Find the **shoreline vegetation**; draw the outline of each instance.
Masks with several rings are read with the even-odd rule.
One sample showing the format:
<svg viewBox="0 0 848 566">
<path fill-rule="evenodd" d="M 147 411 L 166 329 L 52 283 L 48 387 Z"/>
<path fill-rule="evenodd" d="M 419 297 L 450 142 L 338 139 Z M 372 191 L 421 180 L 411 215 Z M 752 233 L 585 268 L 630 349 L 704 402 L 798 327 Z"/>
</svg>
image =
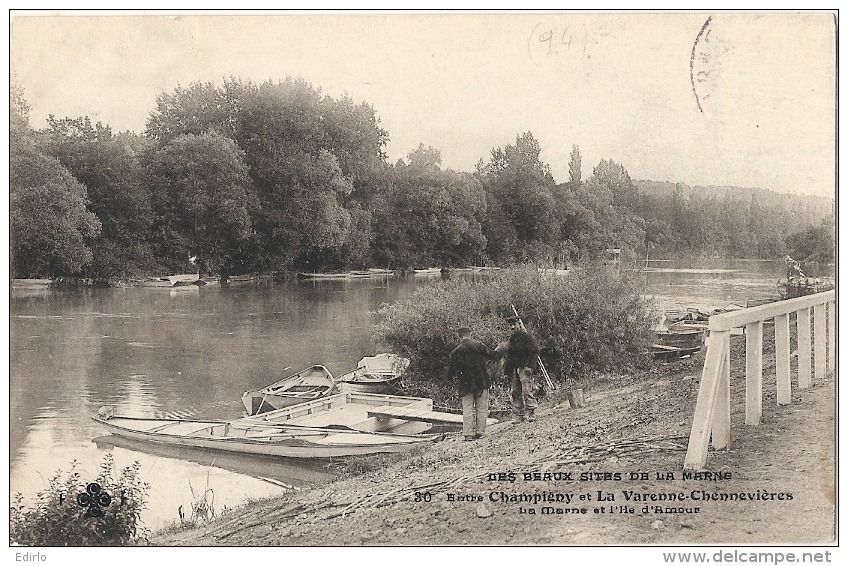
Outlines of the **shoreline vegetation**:
<svg viewBox="0 0 848 566">
<path fill-rule="evenodd" d="M 421 144 L 402 159 L 390 163 L 385 151 L 389 137 L 370 103 L 330 97 L 300 78 L 257 83 L 229 78 L 220 84 L 196 83 L 159 94 L 143 132 L 113 132 L 108 124 L 94 123 L 87 117 L 48 117 L 46 129 L 32 128 L 25 93 L 13 83 L 10 90 L 10 200 L 11 272 L 13 277 L 111 281 L 194 271 L 223 278 L 233 274 L 343 272 L 369 265 L 394 270 L 433 266 L 455 268 L 472 265 L 509 267 L 530 262 L 560 268 L 602 258 L 617 249 L 623 266 L 638 265 L 647 257 L 704 257 L 781 258 L 788 253 L 798 261 L 834 262 L 834 200 L 820 196 L 782 194 L 759 188 L 700 186 L 632 179 L 624 164 L 602 158 L 584 179 L 581 150 L 575 142 L 569 155 L 569 179 L 555 179 L 541 156 L 542 146 L 532 132 L 524 132 L 482 157 L 472 172 L 443 169 L 440 149 Z"/>
<path fill-rule="evenodd" d="M 364 277 L 408 277 L 470 272 L 485 273 L 500 270 L 522 268 L 521 264 L 509 267 L 487 266 L 471 266 L 447 268 L 434 267 L 430 268 L 401 269 L 371 268 L 354 271 L 330 272 L 311 272 L 295 271 L 269 272 L 232 275 L 227 277 L 227 283 L 264 282 L 283 282 L 301 280 L 336 279 L 350 279 Z M 167 279 L 170 275 L 148 273 L 130 277 L 113 277 L 105 279 L 86 277 L 64 276 L 53 278 L 15 278 L 11 280 L 13 289 L 73 288 L 79 287 L 110 288 L 144 287 L 149 282 Z M 645 260 L 635 262 L 632 267 L 622 266 L 621 270 L 637 272 L 664 271 L 681 271 L 674 268 L 666 267 L 665 264 L 687 259 L 697 262 L 699 260 L 746 262 L 782 262 L 782 258 L 765 259 L 710 257 L 705 256 L 697 258 L 648 258 L 651 267 L 645 267 Z M 834 263 L 809 261 L 800 263 L 804 270 L 818 277 L 832 277 L 835 267 Z M 561 275 L 585 269 L 585 266 L 573 264 L 564 268 L 546 267 L 537 267 L 541 271 L 547 271 Z M 197 279 L 227 284 L 219 277 L 211 275 L 205 277 L 198 274 Z"/>
</svg>

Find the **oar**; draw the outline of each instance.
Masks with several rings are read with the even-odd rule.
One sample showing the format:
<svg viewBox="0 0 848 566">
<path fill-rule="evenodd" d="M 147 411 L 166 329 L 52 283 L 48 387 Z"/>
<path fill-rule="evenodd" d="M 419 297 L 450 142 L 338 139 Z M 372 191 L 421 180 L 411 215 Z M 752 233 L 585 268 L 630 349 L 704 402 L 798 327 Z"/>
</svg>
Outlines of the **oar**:
<svg viewBox="0 0 848 566">
<path fill-rule="evenodd" d="M 547 386 L 550 390 L 555 390 L 556 386 L 550 377 L 542 360 L 540 356 L 537 356 L 537 361 L 539 365 Z M 526 332 L 526 328 L 521 318 L 518 314 L 514 304 L 510 304 L 515 315 L 518 319 L 520 327 Z"/>
</svg>

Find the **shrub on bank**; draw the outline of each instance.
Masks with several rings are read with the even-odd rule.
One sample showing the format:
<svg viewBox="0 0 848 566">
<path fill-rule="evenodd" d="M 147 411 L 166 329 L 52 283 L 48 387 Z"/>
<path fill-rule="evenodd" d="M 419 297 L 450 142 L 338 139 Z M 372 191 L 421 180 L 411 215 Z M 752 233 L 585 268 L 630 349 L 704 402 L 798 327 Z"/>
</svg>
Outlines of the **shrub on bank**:
<svg viewBox="0 0 848 566">
<path fill-rule="evenodd" d="M 652 323 L 651 307 L 639 295 L 638 280 L 599 265 L 573 270 L 566 274 L 558 274 L 531 266 L 499 271 L 473 280 L 461 279 L 438 282 L 422 287 L 410 298 L 395 304 L 382 306 L 378 312 L 377 341 L 383 348 L 412 359 L 407 380 L 417 389 L 429 389 L 435 401 L 448 401 L 456 397 L 453 385 L 443 382 L 450 352 L 457 342 L 455 331 L 461 325 L 470 326 L 474 337 L 493 347 L 508 338 L 509 330 L 504 318 L 512 314 L 513 304 L 529 329 L 539 342 L 543 360 L 553 380 L 559 382 L 587 376 L 592 371 L 620 370 L 642 365 L 646 362 Z"/>
<path fill-rule="evenodd" d="M 139 479 L 140 464 L 136 462 L 117 473 L 112 456 L 108 454 L 103 458 L 97 478 L 85 478 L 76 470 L 77 462 L 73 462 L 69 472 L 57 471 L 49 481 L 47 487 L 36 494 L 35 502 L 30 506 L 24 503 L 22 494 L 18 493 L 10 505 L 10 543 L 28 546 L 118 546 L 135 544 L 147 538 L 147 531 L 141 524 L 140 515 L 146 504 L 148 485 Z"/>
</svg>

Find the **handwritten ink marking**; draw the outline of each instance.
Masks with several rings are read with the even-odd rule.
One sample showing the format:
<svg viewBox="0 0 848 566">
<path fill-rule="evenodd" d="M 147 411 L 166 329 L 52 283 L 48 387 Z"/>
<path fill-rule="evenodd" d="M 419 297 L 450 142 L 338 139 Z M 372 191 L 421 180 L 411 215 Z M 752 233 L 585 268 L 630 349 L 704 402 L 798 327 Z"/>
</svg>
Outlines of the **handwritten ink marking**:
<svg viewBox="0 0 848 566">
<path fill-rule="evenodd" d="M 695 76 L 694 67 L 696 56 L 696 52 L 699 42 L 703 35 L 706 42 L 709 32 L 708 28 L 710 24 L 712 16 L 709 16 L 704 23 L 694 41 L 690 58 L 690 81 L 698 109 L 703 115 L 703 109 L 700 101 L 695 82 Z M 708 77 L 709 73 L 701 71 L 698 73 L 699 77 Z M 709 57 L 702 57 L 702 63 L 709 63 Z M 704 37 L 705 31 L 707 35 Z"/>
<path fill-rule="evenodd" d="M 534 55 L 535 51 L 547 56 L 557 56 L 578 48 L 582 36 L 582 57 L 588 58 L 592 56 L 587 54 L 588 34 L 585 29 L 573 31 L 567 27 L 561 29 L 555 26 L 545 27 L 543 23 L 537 23 L 533 28 L 529 37 L 527 46 L 529 58 L 537 66 L 542 66 Z"/>
<path fill-rule="evenodd" d="M 532 48 L 533 38 L 535 37 L 537 29 L 543 24 L 536 24 L 533 29 L 528 39 L 528 44 L 527 48 L 528 52 L 528 55 L 531 60 L 536 66 L 541 67 L 541 65 L 537 62 L 533 56 Z"/>
</svg>

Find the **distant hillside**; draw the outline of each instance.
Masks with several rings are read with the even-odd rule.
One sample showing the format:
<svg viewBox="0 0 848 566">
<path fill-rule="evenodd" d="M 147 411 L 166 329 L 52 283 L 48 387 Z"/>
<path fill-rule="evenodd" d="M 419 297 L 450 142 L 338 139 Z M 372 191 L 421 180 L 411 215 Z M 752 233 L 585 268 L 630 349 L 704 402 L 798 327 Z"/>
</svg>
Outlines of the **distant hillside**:
<svg viewBox="0 0 848 566">
<path fill-rule="evenodd" d="M 681 183 L 675 183 L 663 181 L 639 180 L 634 180 L 633 184 L 640 193 L 658 197 L 670 197 L 678 188 L 682 197 L 687 200 L 696 199 L 714 199 L 723 200 L 727 198 L 743 201 L 749 203 L 753 196 L 759 203 L 768 203 L 772 206 L 782 206 L 785 210 L 794 212 L 799 216 L 798 221 L 802 224 L 817 224 L 821 219 L 834 214 L 834 199 L 812 195 L 803 195 L 780 193 L 766 189 L 747 187 L 721 186 L 691 186 Z"/>
</svg>

